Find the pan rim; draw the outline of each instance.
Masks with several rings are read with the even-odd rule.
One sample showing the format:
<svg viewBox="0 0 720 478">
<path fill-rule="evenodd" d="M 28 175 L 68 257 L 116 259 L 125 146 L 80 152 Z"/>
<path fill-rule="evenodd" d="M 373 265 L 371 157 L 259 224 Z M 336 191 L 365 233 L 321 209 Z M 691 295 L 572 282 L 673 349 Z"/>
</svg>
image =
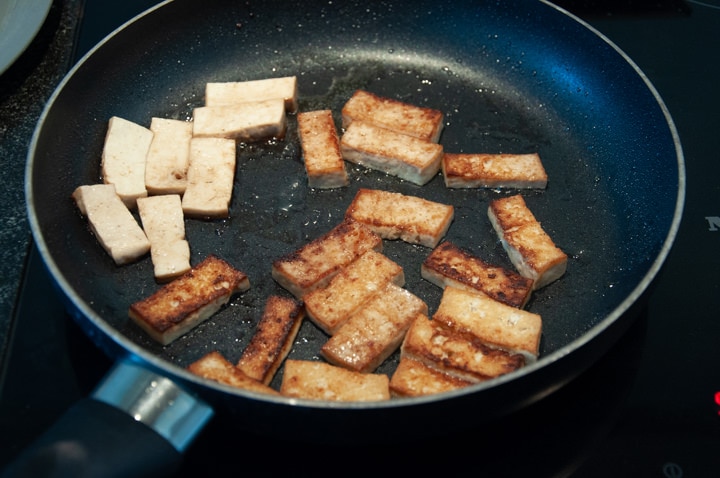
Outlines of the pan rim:
<svg viewBox="0 0 720 478">
<path fill-rule="evenodd" d="M 686 176 L 684 155 L 678 131 L 667 106 L 650 79 L 626 53 L 607 37 L 589 24 L 566 10 L 546 0 L 540 0 L 543 4 L 572 19 L 610 46 L 631 67 L 644 83 L 661 110 L 673 141 L 677 163 L 678 187 L 673 218 L 660 250 L 642 279 L 624 299 L 605 317 L 572 342 L 539 358 L 536 362 L 509 374 L 461 389 L 422 397 L 398 398 L 377 402 L 340 402 L 311 400 L 269 396 L 224 385 L 195 375 L 173 363 L 152 354 L 120 333 L 99 316 L 75 291 L 65 278 L 49 251 L 42 232 L 35 209 L 32 174 L 36 150 L 46 118 L 65 86 L 90 57 L 112 38 L 129 25 L 174 1 L 166 0 L 131 19 L 109 34 L 82 57 L 71 69 L 60 82 L 43 109 L 29 145 L 25 174 L 25 198 L 31 232 L 40 255 L 53 280 L 55 286 L 86 320 L 90 320 L 107 337 L 125 351 L 128 359 L 141 362 L 146 366 L 166 375 L 170 372 L 173 378 L 192 385 L 218 390 L 231 395 L 283 405 L 313 408 L 342 409 L 383 409 L 425 404 L 478 393 L 491 388 L 499 387 L 532 374 L 548 365 L 559 361 L 584 347 L 622 317 L 650 287 L 669 255 L 678 233 L 684 208 L 686 191 Z"/>
</svg>

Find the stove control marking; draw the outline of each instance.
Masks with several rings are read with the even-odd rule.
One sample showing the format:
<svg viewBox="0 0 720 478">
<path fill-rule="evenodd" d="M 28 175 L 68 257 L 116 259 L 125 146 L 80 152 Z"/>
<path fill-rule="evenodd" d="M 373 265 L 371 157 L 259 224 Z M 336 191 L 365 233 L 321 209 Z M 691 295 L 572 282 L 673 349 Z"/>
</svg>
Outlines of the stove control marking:
<svg viewBox="0 0 720 478">
<path fill-rule="evenodd" d="M 716 231 L 720 231 L 720 216 L 707 216 L 704 218 L 708 221 L 709 229 L 707 230 L 715 232 Z"/>
<path fill-rule="evenodd" d="M 682 467 L 675 463 L 669 462 L 663 465 L 663 475 L 668 478 L 682 478 L 683 474 Z"/>
</svg>

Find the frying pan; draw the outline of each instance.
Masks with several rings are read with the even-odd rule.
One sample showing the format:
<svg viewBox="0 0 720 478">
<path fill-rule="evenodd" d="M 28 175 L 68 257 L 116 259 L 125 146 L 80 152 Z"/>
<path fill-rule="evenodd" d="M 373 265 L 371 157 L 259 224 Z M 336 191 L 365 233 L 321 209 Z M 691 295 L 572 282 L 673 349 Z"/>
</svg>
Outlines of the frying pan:
<svg viewBox="0 0 720 478">
<path fill-rule="evenodd" d="M 451 431 L 513 412 L 557 390 L 597 360 L 627 329 L 669 252 L 679 226 L 685 191 L 684 163 L 678 135 L 664 103 L 643 73 L 614 45 L 583 22 L 549 3 L 516 1 L 496 2 L 254 2 L 177 0 L 159 5 L 120 28 L 86 55 L 63 80 L 46 107 L 32 141 L 27 168 L 26 187 L 31 228 L 40 253 L 69 311 L 95 343 L 117 361 L 165 378 L 192 397 L 255 433 L 313 440 L 393 440 L 395 430 L 418 436 Z M 332 109 L 338 122 L 341 106 L 357 88 L 443 111 L 447 121 L 440 141 L 447 152 L 539 152 L 550 179 L 546 190 L 521 192 L 547 232 L 569 256 L 568 273 L 558 281 L 534 293 L 527 308 L 543 317 L 540 360 L 513 373 L 465 389 L 432 396 L 375 403 L 340 403 L 268 397 L 211 382 L 186 372 L 186 365 L 215 349 L 234 362 L 242 354 L 269 294 L 287 294 L 270 277 L 270 262 L 336 226 L 359 187 L 386 189 L 453 204 L 457 214 L 446 238 L 493 263 L 512 268 L 485 215 L 489 200 L 520 191 L 446 189 L 440 175 L 423 187 L 349 164 L 350 186 L 333 190 L 312 190 L 306 185 L 294 117 L 290 116 L 287 136 L 281 140 L 238 145 L 238 166 L 229 219 L 216 221 L 186 220 L 186 232 L 195 264 L 212 252 L 249 274 L 252 287 L 191 333 L 162 348 L 129 321 L 127 306 L 157 290 L 149 258 L 118 268 L 102 250 L 69 196 L 76 186 L 100 182 L 100 156 L 108 119 L 114 114 L 147 126 L 152 116 L 191 119 L 193 107 L 201 105 L 206 81 L 234 81 L 297 75 L 301 110 Z M 407 288 L 426 300 L 432 314 L 442 291 L 420 277 L 419 264 L 430 250 L 396 241 L 384 241 L 384 253 L 405 267 Z M 326 336 L 306 320 L 289 357 L 315 360 Z M 399 360 L 396 353 L 377 371 L 390 374 Z"/>
</svg>

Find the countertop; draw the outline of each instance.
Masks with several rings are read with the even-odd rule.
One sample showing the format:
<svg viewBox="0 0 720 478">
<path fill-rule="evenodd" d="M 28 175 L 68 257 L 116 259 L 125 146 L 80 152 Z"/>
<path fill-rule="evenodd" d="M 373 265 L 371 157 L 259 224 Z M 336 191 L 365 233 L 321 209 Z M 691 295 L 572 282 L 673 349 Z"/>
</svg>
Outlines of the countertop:
<svg viewBox="0 0 720 478">
<path fill-rule="evenodd" d="M 23 270 L 31 240 L 27 216 L 24 188 L 24 180 L 26 157 L 35 127 L 47 101 L 72 64 L 74 47 L 83 6 L 83 0 L 55 0 L 52 5 L 47 17 L 37 36 L 17 60 L 0 77 L 0 160 L 2 164 L 2 199 L 0 203 L 0 215 L 2 222 L 0 233 L 0 349 L 4 351 L 10 333 L 12 314 L 23 275 Z"/>
</svg>

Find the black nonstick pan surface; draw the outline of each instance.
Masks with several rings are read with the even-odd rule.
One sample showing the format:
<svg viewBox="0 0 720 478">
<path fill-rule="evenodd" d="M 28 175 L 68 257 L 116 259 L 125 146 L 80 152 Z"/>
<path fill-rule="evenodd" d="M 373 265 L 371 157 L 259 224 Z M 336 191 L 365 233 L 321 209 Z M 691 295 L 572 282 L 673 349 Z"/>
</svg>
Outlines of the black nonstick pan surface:
<svg viewBox="0 0 720 478">
<path fill-rule="evenodd" d="M 30 149 L 27 173 L 27 196 L 33 234 L 43 258 L 69 309 L 96 343 L 112 357 L 135 360 L 178 381 L 254 432 L 311 437 L 377 435 L 377 424 L 425 432 L 445 431 L 508 413 L 554 391 L 592 364 L 624 332 L 671 248 L 680 220 L 685 188 L 682 152 L 672 120 L 656 91 L 631 60 L 586 24 L 545 2 L 255 2 L 178 0 L 165 3 L 131 21 L 92 50 L 62 82 L 43 113 Z M 270 277 L 271 262 L 335 227 L 359 187 L 391 190 L 455 205 L 455 218 L 446 238 L 492 263 L 512 267 L 492 230 L 486 212 L 490 199 L 520 193 L 559 247 L 570 256 L 564 278 L 536 292 L 526 308 L 544 317 L 540 360 L 515 373 L 450 394 L 377 403 L 334 403 L 272 398 L 234 389 L 190 375 L 183 368 L 213 349 L 235 362 L 250 338 L 269 294 L 288 295 Z M 307 188 L 294 115 L 284 139 L 238 145 L 238 165 L 229 219 L 185 221 L 194 264 L 214 253 L 248 274 L 252 287 L 191 333 L 162 348 L 128 320 L 128 305 L 158 290 L 149 256 L 134 264 L 119 267 L 104 253 L 69 196 L 78 185 L 100 183 L 100 155 L 109 117 L 117 115 L 147 126 L 153 116 L 191 120 L 193 107 L 203 105 L 205 82 L 246 80 L 297 75 L 301 110 L 332 109 L 340 128 L 340 109 L 356 88 L 444 111 L 446 124 L 440 140 L 446 152 L 539 153 L 549 175 L 547 190 L 447 190 L 440 175 L 423 187 L 349 164 L 350 186 L 330 191 Z M 408 289 L 427 301 L 431 314 L 437 306 L 442 291 L 420 277 L 420 264 L 431 250 L 397 241 L 384 241 L 384 252 L 404 267 Z M 316 360 L 326 335 L 306 320 L 289 357 Z M 399 358 L 395 353 L 377 372 L 391 374 Z M 278 387 L 282 370 L 272 384 Z"/>
</svg>

